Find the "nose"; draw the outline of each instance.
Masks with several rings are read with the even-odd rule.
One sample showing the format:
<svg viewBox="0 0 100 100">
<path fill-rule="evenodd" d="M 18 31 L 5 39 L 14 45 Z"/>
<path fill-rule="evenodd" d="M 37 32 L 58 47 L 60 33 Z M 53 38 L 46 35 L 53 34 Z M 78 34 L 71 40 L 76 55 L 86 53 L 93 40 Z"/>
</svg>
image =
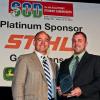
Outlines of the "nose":
<svg viewBox="0 0 100 100">
<path fill-rule="evenodd" d="M 41 41 L 41 44 L 44 45 L 45 43 L 45 41 Z"/>
</svg>

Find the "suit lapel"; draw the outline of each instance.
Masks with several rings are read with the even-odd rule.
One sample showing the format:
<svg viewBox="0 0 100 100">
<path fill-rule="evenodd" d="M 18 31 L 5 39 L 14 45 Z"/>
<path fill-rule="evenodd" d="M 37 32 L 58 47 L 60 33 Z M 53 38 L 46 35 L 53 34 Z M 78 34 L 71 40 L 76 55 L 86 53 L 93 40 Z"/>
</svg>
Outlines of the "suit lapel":
<svg viewBox="0 0 100 100">
<path fill-rule="evenodd" d="M 38 58 L 35 52 L 33 52 L 32 55 L 32 57 L 31 57 L 34 63 L 34 64 L 38 69 L 41 73 L 41 74 L 43 77 L 43 78 L 47 84 L 47 79 L 46 81 L 44 70 L 41 64 L 41 63 Z"/>
<path fill-rule="evenodd" d="M 87 62 L 85 62 L 89 60 L 87 60 L 88 56 L 88 53 L 86 51 L 78 65 L 75 73 L 75 77 L 74 78 L 78 77 L 80 72 L 81 72 L 82 68 L 84 67 Z"/>
</svg>

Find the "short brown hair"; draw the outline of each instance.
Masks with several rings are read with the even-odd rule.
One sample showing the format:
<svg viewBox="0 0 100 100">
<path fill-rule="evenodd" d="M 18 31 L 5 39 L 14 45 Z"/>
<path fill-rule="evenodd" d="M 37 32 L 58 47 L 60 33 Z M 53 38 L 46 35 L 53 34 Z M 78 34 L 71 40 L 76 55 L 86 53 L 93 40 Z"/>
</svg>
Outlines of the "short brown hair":
<svg viewBox="0 0 100 100">
<path fill-rule="evenodd" d="M 76 32 L 75 34 L 74 32 L 73 38 L 76 34 L 77 35 L 81 34 L 85 39 L 87 42 L 87 37 L 85 33 L 83 32 Z"/>
</svg>

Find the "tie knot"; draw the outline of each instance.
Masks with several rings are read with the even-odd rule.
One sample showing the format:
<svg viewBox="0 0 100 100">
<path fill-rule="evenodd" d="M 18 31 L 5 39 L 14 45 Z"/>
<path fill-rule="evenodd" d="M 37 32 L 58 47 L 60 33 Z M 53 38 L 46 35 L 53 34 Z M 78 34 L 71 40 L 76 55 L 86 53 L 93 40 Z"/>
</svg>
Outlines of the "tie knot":
<svg viewBox="0 0 100 100">
<path fill-rule="evenodd" d="M 46 57 L 45 56 L 41 56 L 41 57 L 43 61 L 47 61 Z"/>
<path fill-rule="evenodd" d="M 77 65 L 79 62 L 79 57 L 77 55 L 75 58 Z"/>
<path fill-rule="evenodd" d="M 45 59 L 45 56 L 41 56 L 42 59 Z"/>
<path fill-rule="evenodd" d="M 79 61 L 79 57 L 77 56 L 74 58 L 78 61 Z"/>
</svg>

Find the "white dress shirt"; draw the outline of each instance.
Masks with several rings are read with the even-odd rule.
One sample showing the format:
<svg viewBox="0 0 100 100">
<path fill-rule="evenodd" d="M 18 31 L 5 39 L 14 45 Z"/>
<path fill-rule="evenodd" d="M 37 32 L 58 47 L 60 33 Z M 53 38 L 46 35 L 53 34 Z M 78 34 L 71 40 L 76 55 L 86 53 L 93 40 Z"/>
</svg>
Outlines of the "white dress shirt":
<svg viewBox="0 0 100 100">
<path fill-rule="evenodd" d="M 43 67 L 42 61 L 43 59 L 42 60 L 41 56 L 45 56 L 47 60 L 49 67 L 51 79 L 52 89 L 52 98 L 54 98 L 54 85 L 53 74 L 51 65 L 49 60 L 47 56 L 48 55 L 44 55 L 40 53 L 37 51 L 34 52 L 37 54 L 37 55 L 39 59 L 42 66 Z"/>
</svg>

